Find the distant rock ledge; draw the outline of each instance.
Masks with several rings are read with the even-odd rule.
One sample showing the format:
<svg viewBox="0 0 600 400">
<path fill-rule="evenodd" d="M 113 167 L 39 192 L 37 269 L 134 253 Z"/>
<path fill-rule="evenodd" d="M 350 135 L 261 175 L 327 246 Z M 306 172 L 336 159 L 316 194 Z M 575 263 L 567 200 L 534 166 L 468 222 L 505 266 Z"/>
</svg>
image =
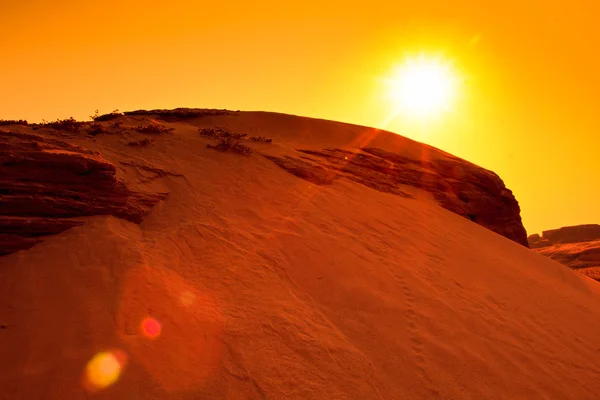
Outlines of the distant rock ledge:
<svg viewBox="0 0 600 400">
<path fill-rule="evenodd" d="M 600 281 L 600 225 L 596 224 L 589 224 L 585 225 L 570 226 L 557 229 L 544 231 L 541 235 L 537 234 L 529 235 L 528 240 L 531 248 L 543 255 L 569 267 L 577 270 L 594 279 Z"/>
<path fill-rule="evenodd" d="M 543 231 L 541 236 L 538 234 L 529 235 L 528 240 L 531 248 L 539 248 L 551 246 L 558 243 L 573 243 L 600 240 L 600 225 L 596 224 L 585 224 L 587 225 L 570 226 L 552 230 Z"/>
</svg>

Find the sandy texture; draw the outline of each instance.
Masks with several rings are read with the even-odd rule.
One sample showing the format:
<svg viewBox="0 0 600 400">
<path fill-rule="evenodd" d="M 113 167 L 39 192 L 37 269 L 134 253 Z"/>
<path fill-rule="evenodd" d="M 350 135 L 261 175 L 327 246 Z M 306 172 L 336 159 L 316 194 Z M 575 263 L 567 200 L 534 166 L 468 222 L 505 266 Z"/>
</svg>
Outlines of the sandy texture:
<svg viewBox="0 0 600 400">
<path fill-rule="evenodd" d="M 316 185 L 290 174 L 262 156 L 283 157 L 296 154 L 296 148 L 368 146 L 416 155 L 424 148 L 412 141 L 348 125 L 263 113 L 237 115 L 217 115 L 178 122 L 164 122 L 175 131 L 154 136 L 151 142 L 140 147 L 126 144 L 146 138 L 142 133 L 68 137 L 69 142 L 99 151 L 104 158 L 120 168 L 116 172 L 130 189 L 170 195 L 156 205 L 139 225 L 111 216 L 81 217 L 84 224 L 48 238 L 34 247 L 0 258 L 0 399 L 581 399 L 597 399 L 600 388 L 600 284 L 441 207 L 425 192 L 407 186 L 412 198 L 381 192 L 352 181 L 338 180 L 329 185 Z M 198 135 L 197 127 L 219 126 L 273 139 L 273 143 L 252 143 L 252 156 L 210 150 L 211 139 Z M 148 122 L 146 114 L 121 117 L 125 127 Z M 115 379 L 97 379 L 110 374 L 120 365 L 124 367 Z M 152 173 L 152 167 L 171 172 L 163 175 Z"/>
</svg>

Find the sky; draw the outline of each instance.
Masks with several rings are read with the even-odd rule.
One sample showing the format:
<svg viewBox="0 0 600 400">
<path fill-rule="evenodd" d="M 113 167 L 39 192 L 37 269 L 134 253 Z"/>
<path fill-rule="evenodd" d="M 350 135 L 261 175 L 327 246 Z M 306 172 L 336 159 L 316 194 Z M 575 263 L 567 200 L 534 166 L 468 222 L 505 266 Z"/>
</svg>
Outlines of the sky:
<svg viewBox="0 0 600 400">
<path fill-rule="evenodd" d="M 0 0 L 0 119 L 26 119 L 31 122 L 71 117 L 88 120 L 97 108 L 102 113 L 120 110 L 190 107 L 272 111 L 329 119 L 386 129 L 429 144 L 496 172 L 514 193 L 521 206 L 523 222 L 528 233 L 583 223 L 600 223 L 600 56 L 600 26 L 596 22 L 600 7 L 598 0 L 542 1 L 509 0 L 498 2 L 456 0 L 384 1 L 301 1 L 204 2 L 187 0 L 156 1 Z M 391 118 L 397 105 L 390 101 L 386 79 L 405 58 L 418 54 L 441 58 L 451 63 L 461 82 L 452 110 L 431 120 L 417 121 L 401 115 Z"/>
</svg>

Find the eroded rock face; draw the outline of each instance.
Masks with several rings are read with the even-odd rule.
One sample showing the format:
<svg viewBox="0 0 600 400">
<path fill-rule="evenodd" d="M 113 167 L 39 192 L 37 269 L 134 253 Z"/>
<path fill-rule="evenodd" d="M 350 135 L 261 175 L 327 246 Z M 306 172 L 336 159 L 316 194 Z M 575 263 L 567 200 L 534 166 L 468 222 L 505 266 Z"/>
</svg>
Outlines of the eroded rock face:
<svg viewBox="0 0 600 400">
<path fill-rule="evenodd" d="M 600 225 L 593 224 L 564 227 L 557 229 L 544 231 L 541 236 L 539 234 L 529 235 L 528 240 L 531 247 L 541 254 L 569 267 L 577 270 L 595 279 L 600 281 Z"/>
<path fill-rule="evenodd" d="M 306 150 L 299 150 L 303 155 L 297 158 L 288 157 L 284 158 L 267 157 L 280 167 L 297 176 L 317 184 L 331 184 L 336 178 L 344 178 L 352 180 L 377 190 L 407 197 L 412 197 L 401 189 L 403 184 L 429 191 L 442 207 L 473 221 L 528 248 L 527 236 L 521 220 L 519 204 L 510 190 L 506 188 L 502 180 L 492 172 L 458 158 L 449 155 L 437 156 L 427 160 L 411 158 L 402 154 L 394 153 L 376 148 L 364 148 L 357 152 L 329 148 L 320 151 Z"/>
<path fill-rule="evenodd" d="M 116 167 L 96 152 L 58 140 L 37 135 L 13 132 L 0 131 L 0 236 L 0 255 L 8 254 L 21 249 L 26 249 L 40 241 L 41 236 L 58 233 L 83 223 L 68 218 L 97 215 L 112 215 L 138 224 L 152 206 L 167 195 L 132 192 L 125 184 L 116 178 Z"/>
<path fill-rule="evenodd" d="M 537 234 L 529 236 L 528 239 L 532 247 L 545 247 L 557 243 L 571 243 L 584 242 L 596 240 L 600 240 L 600 225 L 596 224 L 588 224 L 583 225 L 564 227 L 557 229 L 544 231 L 541 236 Z"/>
</svg>

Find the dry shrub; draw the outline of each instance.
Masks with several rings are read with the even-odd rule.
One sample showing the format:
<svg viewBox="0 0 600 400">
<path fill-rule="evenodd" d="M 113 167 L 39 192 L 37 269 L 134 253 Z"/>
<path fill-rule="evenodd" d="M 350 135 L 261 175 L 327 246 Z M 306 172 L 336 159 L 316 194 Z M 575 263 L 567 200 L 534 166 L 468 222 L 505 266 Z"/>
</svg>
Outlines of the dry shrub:
<svg viewBox="0 0 600 400">
<path fill-rule="evenodd" d="M 29 123 L 25 120 L 0 120 L 0 126 L 15 125 L 22 125 L 27 126 L 28 124 Z"/>
<path fill-rule="evenodd" d="M 228 151 L 244 155 L 251 155 L 253 151 L 250 147 L 246 146 L 232 138 L 219 138 L 217 145 L 207 145 L 208 148 L 211 148 L 219 151 L 226 152 Z"/>
<path fill-rule="evenodd" d="M 96 109 L 96 113 L 92 118 L 93 120 L 97 122 L 110 121 L 120 117 L 124 115 L 123 113 L 119 112 L 119 110 L 115 110 L 112 112 L 107 114 L 99 115 L 98 116 L 98 112 Z"/>
<path fill-rule="evenodd" d="M 256 137 L 250 137 L 249 139 L 254 142 L 271 143 L 272 143 L 272 139 L 264 136 L 260 136 Z"/>
<path fill-rule="evenodd" d="M 79 127 L 84 123 L 76 121 L 73 117 L 69 117 L 71 118 L 61 120 L 59 119 L 53 122 L 44 122 L 38 125 L 42 127 L 45 127 L 57 130 L 66 131 L 70 132 L 75 133 L 79 132 Z"/>
<path fill-rule="evenodd" d="M 154 134 L 158 134 L 163 133 L 170 132 L 174 130 L 174 128 L 169 128 L 163 125 L 155 123 L 150 123 L 152 124 L 144 125 L 140 125 L 134 128 L 134 130 L 141 133 Z"/>
<path fill-rule="evenodd" d="M 217 139 L 224 139 L 229 138 L 239 140 L 247 139 L 254 142 L 272 143 L 272 139 L 264 136 L 255 136 L 249 137 L 248 134 L 244 133 L 233 132 L 225 128 L 215 127 L 217 128 L 199 128 L 198 131 L 201 135 Z"/>
<path fill-rule="evenodd" d="M 92 123 L 90 126 L 89 135 L 90 135 L 94 136 L 99 134 L 103 134 L 107 133 L 107 132 L 106 128 L 102 125 L 98 123 Z"/>
<path fill-rule="evenodd" d="M 234 139 L 239 140 L 247 138 L 248 135 L 245 133 L 239 133 L 230 131 L 224 128 L 217 127 L 215 128 L 201 128 L 197 130 L 201 135 L 217 139 Z"/>
</svg>

